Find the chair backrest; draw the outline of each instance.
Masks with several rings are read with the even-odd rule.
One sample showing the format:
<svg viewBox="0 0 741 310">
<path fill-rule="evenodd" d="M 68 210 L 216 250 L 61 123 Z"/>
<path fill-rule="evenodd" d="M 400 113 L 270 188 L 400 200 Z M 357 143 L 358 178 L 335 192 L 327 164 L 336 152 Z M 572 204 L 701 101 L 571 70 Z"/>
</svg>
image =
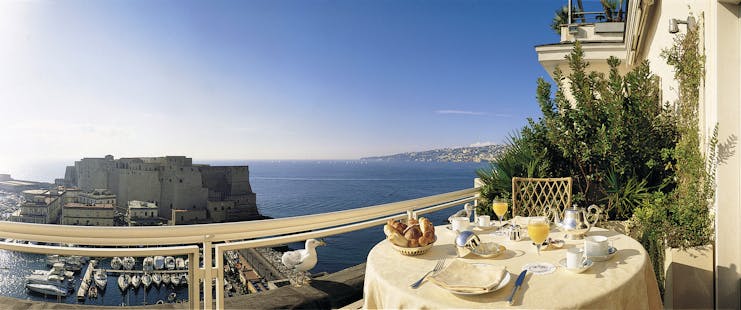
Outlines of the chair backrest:
<svg viewBox="0 0 741 310">
<path fill-rule="evenodd" d="M 572 196 L 572 177 L 556 178 L 532 178 L 512 177 L 512 212 L 513 216 L 552 216 L 546 213 L 545 209 L 550 206 L 553 209 L 557 209 L 561 217 L 565 209 L 571 206 Z"/>
</svg>

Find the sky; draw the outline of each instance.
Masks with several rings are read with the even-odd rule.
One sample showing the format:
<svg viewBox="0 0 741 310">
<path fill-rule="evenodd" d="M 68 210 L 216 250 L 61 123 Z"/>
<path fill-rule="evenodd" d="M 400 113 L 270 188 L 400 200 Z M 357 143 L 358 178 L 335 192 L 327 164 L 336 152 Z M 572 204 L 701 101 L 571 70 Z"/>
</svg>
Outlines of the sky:
<svg viewBox="0 0 741 310">
<path fill-rule="evenodd" d="M 184 155 L 200 160 L 235 159 L 349 159 L 411 151 L 504 142 L 507 135 L 526 124 L 526 119 L 540 114 L 535 98 L 536 79 L 548 76 L 537 61 L 534 45 L 557 42 L 558 38 L 548 26 L 561 1 L 537 1 L 301 0 L 193 1 L 171 0 L 126 0 L 86 1 L 0 0 L 0 173 L 13 173 L 40 162 L 68 160 L 112 154 L 116 157 Z"/>
</svg>

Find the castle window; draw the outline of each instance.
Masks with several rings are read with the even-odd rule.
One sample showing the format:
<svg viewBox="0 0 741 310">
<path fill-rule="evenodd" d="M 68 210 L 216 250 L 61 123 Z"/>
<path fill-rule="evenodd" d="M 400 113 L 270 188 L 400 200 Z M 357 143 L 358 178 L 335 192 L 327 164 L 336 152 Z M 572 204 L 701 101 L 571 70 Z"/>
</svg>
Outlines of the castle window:
<svg viewBox="0 0 741 310">
<path fill-rule="evenodd" d="M 183 179 L 181 179 L 180 178 L 179 183 L 183 183 Z"/>
</svg>

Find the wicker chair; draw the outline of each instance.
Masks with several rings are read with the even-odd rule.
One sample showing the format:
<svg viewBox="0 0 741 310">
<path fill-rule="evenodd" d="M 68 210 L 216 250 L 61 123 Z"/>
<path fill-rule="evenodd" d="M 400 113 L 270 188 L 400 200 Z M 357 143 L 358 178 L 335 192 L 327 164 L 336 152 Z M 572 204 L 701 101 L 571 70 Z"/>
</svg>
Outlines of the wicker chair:
<svg viewBox="0 0 741 310">
<path fill-rule="evenodd" d="M 556 178 L 530 178 L 512 177 L 512 212 L 513 216 L 546 216 L 551 217 L 551 214 L 546 214 L 548 207 L 557 209 L 561 217 L 565 208 L 571 207 L 572 197 L 572 177 Z"/>
</svg>

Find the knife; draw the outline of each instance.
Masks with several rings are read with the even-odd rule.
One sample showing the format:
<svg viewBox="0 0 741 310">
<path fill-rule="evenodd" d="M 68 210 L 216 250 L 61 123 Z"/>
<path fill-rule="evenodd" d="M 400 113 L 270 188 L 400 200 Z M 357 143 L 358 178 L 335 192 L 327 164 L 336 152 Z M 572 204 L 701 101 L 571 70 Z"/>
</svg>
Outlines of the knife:
<svg viewBox="0 0 741 310">
<path fill-rule="evenodd" d="M 518 277 L 515 283 L 515 285 L 511 294 L 508 299 L 509 306 L 513 304 L 515 295 L 518 289 L 522 284 L 526 275 L 527 271 L 528 270 L 523 270 Z"/>
</svg>

